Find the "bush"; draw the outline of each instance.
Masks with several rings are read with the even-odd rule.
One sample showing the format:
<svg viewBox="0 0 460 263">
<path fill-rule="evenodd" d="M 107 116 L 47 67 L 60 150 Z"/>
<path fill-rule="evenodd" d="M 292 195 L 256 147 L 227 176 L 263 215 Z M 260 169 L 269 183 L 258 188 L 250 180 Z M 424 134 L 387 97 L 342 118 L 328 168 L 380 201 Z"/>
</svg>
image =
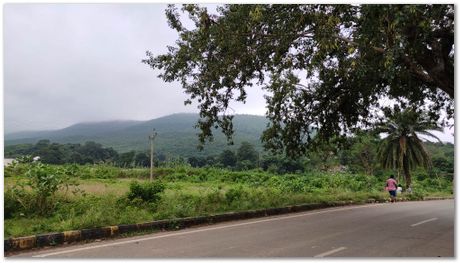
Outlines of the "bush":
<svg viewBox="0 0 460 263">
<path fill-rule="evenodd" d="M 136 199 L 139 199 L 145 202 L 150 203 L 154 203 L 160 199 L 162 194 L 165 189 L 165 185 L 160 181 L 157 181 L 145 183 L 141 184 L 135 181 L 133 181 L 130 185 L 130 189 L 127 195 L 127 198 L 132 201 Z"/>
<path fill-rule="evenodd" d="M 27 174 L 29 178 L 29 184 L 33 190 L 36 195 L 36 200 L 37 210 L 38 214 L 43 215 L 50 213 L 53 210 L 55 203 L 53 199 L 56 193 L 65 183 L 63 176 L 64 174 L 62 170 L 58 169 L 54 169 L 50 166 L 39 163 L 37 163 L 31 167 Z"/>
<path fill-rule="evenodd" d="M 30 167 L 31 164 L 27 163 L 21 163 L 14 161 L 9 165 L 4 167 L 4 175 L 5 177 L 24 176 Z"/>
<path fill-rule="evenodd" d="M 16 194 L 13 189 L 9 189 L 5 191 L 4 196 L 4 215 L 5 219 L 14 217 L 16 214 L 20 212 L 21 205 Z"/>
<path fill-rule="evenodd" d="M 79 186 L 66 175 L 66 170 L 62 168 L 43 164 L 39 162 L 34 162 L 28 166 L 28 170 L 25 174 L 27 177 L 25 181 L 19 181 L 11 188 L 6 191 L 6 195 L 8 208 L 8 215 L 10 216 L 19 211 L 25 214 L 36 214 L 42 216 L 50 215 L 54 210 L 58 202 L 57 197 L 57 192 L 60 190 L 66 190 L 66 194 L 70 186 Z M 75 188 L 74 194 L 79 193 L 79 188 Z"/>
<path fill-rule="evenodd" d="M 71 177 L 77 177 L 79 175 L 80 169 L 78 165 L 76 164 L 68 164 L 63 166 L 64 172 L 63 170 L 64 174 L 65 174 Z"/>
</svg>

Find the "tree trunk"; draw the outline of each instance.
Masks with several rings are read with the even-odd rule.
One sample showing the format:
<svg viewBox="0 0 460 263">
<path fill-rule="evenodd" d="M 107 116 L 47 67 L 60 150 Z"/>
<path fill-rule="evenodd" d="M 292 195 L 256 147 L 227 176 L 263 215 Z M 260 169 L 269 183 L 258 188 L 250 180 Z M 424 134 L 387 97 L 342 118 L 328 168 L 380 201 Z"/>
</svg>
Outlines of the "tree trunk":
<svg viewBox="0 0 460 263">
<path fill-rule="evenodd" d="M 403 157 L 403 168 L 406 184 L 406 189 L 408 189 L 411 185 L 411 176 L 409 166 L 409 162 L 407 156 Z"/>
</svg>

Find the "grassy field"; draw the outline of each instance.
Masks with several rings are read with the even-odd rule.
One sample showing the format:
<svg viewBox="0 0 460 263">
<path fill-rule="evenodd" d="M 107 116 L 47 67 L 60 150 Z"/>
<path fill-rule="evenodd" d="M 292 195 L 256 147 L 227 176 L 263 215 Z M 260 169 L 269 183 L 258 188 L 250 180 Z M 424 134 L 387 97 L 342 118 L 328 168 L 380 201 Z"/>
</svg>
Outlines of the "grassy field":
<svg viewBox="0 0 460 263">
<path fill-rule="evenodd" d="M 5 238 L 42 233 L 95 227 L 119 224 L 137 223 L 161 219 L 206 215 L 224 212 L 284 206 L 288 205 L 345 200 L 362 201 L 370 198 L 383 199 L 389 196 L 383 191 L 385 178 L 381 177 L 342 173 L 314 173 L 278 175 L 256 170 L 238 172 L 214 168 L 193 168 L 184 166 L 171 168 L 155 168 L 155 188 L 149 188 L 149 169 L 124 169 L 101 165 L 82 166 L 68 165 L 66 166 L 50 166 L 48 171 L 61 170 L 78 185 L 70 186 L 67 190 L 61 189 L 52 197 L 53 207 L 46 215 L 38 213 L 32 205 L 27 206 L 28 202 L 32 204 L 36 198 L 30 186 L 25 186 L 23 192 L 14 192 L 15 187 L 30 180 L 26 167 L 9 168 L 5 173 L 5 211 L 4 232 Z M 444 178 L 428 178 L 414 181 L 414 193 L 405 197 L 419 199 L 425 196 L 435 196 L 439 197 L 452 196 L 452 182 Z M 137 182 L 140 187 L 137 191 L 132 182 Z M 75 194 L 71 192 L 77 188 L 82 190 Z M 143 197 L 144 193 L 150 194 L 150 197 Z"/>
</svg>

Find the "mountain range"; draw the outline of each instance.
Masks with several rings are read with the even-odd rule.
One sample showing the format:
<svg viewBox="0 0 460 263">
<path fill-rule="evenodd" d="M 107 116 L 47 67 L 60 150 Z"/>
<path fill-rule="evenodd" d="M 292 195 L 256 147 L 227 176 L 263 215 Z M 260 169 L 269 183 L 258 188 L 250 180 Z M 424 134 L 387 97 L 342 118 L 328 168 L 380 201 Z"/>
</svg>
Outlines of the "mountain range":
<svg viewBox="0 0 460 263">
<path fill-rule="evenodd" d="M 225 136 L 218 130 L 214 130 L 214 142 L 207 142 L 202 152 L 197 149 L 199 143 L 197 135 L 200 131 L 194 127 L 199 118 L 199 114 L 181 113 L 145 121 L 112 121 L 79 123 L 59 130 L 39 131 L 27 131 L 5 134 L 5 146 L 20 144 L 35 143 L 46 138 L 52 142 L 63 143 L 83 143 L 87 141 L 93 141 L 101 144 L 106 147 L 111 147 L 120 153 L 133 150 L 138 151 L 147 151 L 149 148 L 149 142 L 148 137 L 154 127 L 158 135 L 155 137 L 155 151 L 168 155 L 187 157 L 194 156 L 203 156 L 216 155 L 227 149 L 235 150 L 240 145 L 242 141 L 246 141 L 255 146 L 257 150 L 262 150 L 262 145 L 260 141 L 260 137 L 268 122 L 264 116 L 250 115 L 235 115 L 233 122 L 235 131 L 234 138 L 234 145 L 228 145 Z"/>
</svg>

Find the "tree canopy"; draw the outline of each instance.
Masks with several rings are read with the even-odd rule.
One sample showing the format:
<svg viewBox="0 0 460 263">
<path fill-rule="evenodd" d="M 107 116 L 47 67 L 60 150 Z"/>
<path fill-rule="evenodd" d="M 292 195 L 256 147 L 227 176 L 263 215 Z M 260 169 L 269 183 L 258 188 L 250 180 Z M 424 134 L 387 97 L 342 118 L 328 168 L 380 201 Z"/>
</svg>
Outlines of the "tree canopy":
<svg viewBox="0 0 460 263">
<path fill-rule="evenodd" d="M 430 107 L 431 118 L 438 120 L 441 111 L 446 111 L 448 120 L 453 117 L 454 80 L 454 5 L 448 5 L 222 5 L 213 14 L 204 7 L 187 4 L 180 9 L 173 5 L 168 6 L 166 13 L 169 25 L 180 34 L 174 46 L 169 46 L 166 54 L 156 55 L 149 51 L 143 62 L 155 69 L 161 69 L 159 77 L 168 82 L 180 81 L 189 98 L 184 104 L 191 104 L 193 99 L 197 102 L 201 117 L 197 125 L 201 130 L 199 138 L 202 143 L 212 138 L 213 127 L 220 127 L 230 141 L 233 133 L 232 115 L 229 109 L 231 101 L 245 102 L 247 96 L 246 89 L 254 85 L 261 85 L 267 92 L 267 116 L 270 122 L 262 138 L 267 148 L 293 155 L 305 152 L 314 131 L 318 130 L 318 138 L 325 138 L 345 134 L 355 129 L 373 125 L 381 115 L 382 100 L 390 100 L 402 107 Z M 185 28 L 180 12 L 187 13 L 193 24 L 192 28 Z"/>
<path fill-rule="evenodd" d="M 237 157 L 233 151 L 229 150 L 224 150 L 219 156 L 219 160 L 221 164 L 225 167 L 233 167 L 236 165 L 237 161 Z"/>
<path fill-rule="evenodd" d="M 238 165 L 240 169 L 249 169 L 254 168 L 258 166 L 259 154 L 255 149 L 253 145 L 247 142 L 242 142 L 240 147 L 238 149 L 236 154 L 237 164 Z"/>
</svg>

